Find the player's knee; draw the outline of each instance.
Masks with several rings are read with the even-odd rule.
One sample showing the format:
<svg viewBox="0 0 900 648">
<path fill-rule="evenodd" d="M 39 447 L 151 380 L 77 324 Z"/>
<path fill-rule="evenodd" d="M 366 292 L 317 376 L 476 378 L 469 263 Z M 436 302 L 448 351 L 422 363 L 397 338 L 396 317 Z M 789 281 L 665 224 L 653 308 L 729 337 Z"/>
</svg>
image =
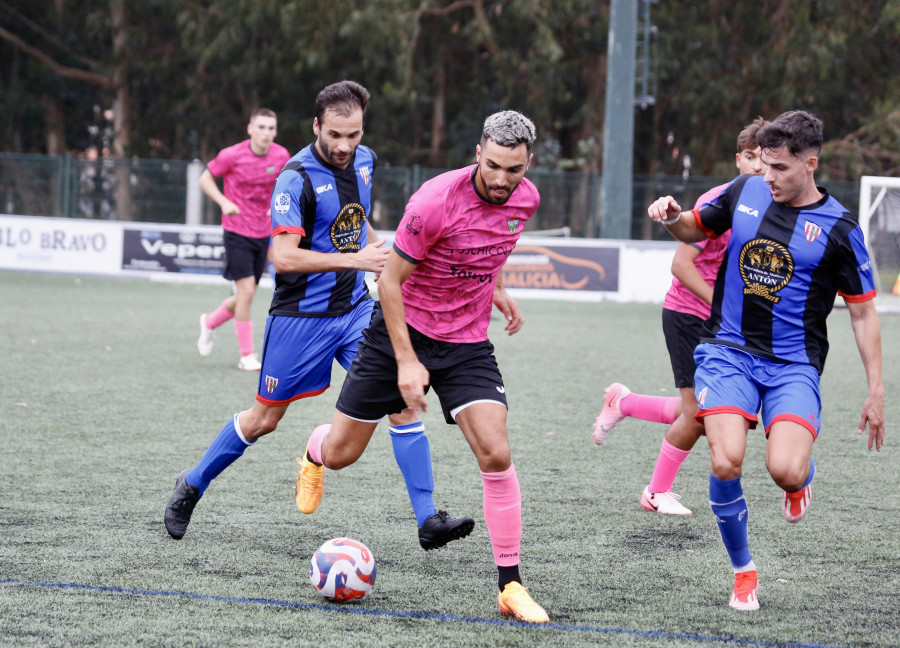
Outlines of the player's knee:
<svg viewBox="0 0 900 648">
<path fill-rule="evenodd" d="M 712 456 L 711 460 L 712 468 L 712 474 L 717 478 L 724 481 L 734 479 L 741 476 L 742 472 L 742 465 L 740 460 L 735 457 L 727 455 Z"/>
<path fill-rule="evenodd" d="M 507 470 L 511 464 L 511 457 L 508 445 L 506 448 L 495 448 L 483 450 L 479 453 L 478 459 L 479 467 L 482 472 L 501 472 Z"/>
<path fill-rule="evenodd" d="M 780 461 L 767 461 L 767 468 L 772 478 L 779 487 L 789 492 L 794 492 L 800 490 L 803 486 L 808 475 L 808 461 L 802 462 Z"/>
</svg>

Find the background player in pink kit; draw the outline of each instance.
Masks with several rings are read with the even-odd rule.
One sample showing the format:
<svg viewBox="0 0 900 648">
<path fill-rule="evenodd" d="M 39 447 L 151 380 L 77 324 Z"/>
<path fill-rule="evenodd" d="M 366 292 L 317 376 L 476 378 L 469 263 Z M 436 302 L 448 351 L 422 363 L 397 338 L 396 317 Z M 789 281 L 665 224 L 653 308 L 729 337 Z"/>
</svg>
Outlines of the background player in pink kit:
<svg viewBox="0 0 900 648">
<path fill-rule="evenodd" d="M 693 392 L 695 365 L 692 352 L 705 333 L 704 322 L 710 315 L 715 280 L 731 233 L 726 232 L 717 238 L 694 243 L 679 243 L 672 265 L 673 281 L 663 303 L 663 327 L 676 385 L 680 392 L 678 397 L 651 396 L 633 393 L 622 383 L 613 383 L 606 388 L 603 408 L 594 425 L 593 437 L 597 444 L 602 444 L 615 425 L 627 417 L 669 424 L 662 445 L 651 481 L 642 493 L 640 501 L 643 508 L 653 512 L 668 514 L 691 515 L 691 511 L 679 502 L 680 496 L 672 491 L 674 481 L 682 464 L 703 432 L 703 425 L 694 418 L 698 407 Z M 760 116 L 741 131 L 737 138 L 736 166 L 740 174 L 759 175 L 764 171 L 756 134 L 765 121 Z M 697 209 L 714 198 L 726 187 L 727 183 L 709 190 L 698 198 L 695 204 Z"/>
<path fill-rule="evenodd" d="M 289 151 L 273 141 L 278 131 L 275 112 L 265 108 L 257 108 L 251 115 L 247 130 L 249 139 L 220 151 L 200 177 L 199 185 L 206 195 L 221 207 L 226 253 L 226 266 L 222 276 L 235 282 L 235 293 L 227 298 L 211 313 L 200 315 L 200 334 L 197 345 L 201 356 L 208 356 L 213 346 L 213 330 L 233 317 L 240 354 L 239 370 L 260 371 L 260 364 L 254 349 L 251 307 L 258 283 L 265 268 L 271 232 L 270 201 L 276 178 L 290 157 Z M 224 193 L 217 186 L 215 177 L 223 177 Z"/>
<path fill-rule="evenodd" d="M 422 186 L 410 200 L 396 234 L 394 248 L 378 281 L 380 303 L 347 375 L 331 425 L 319 426 L 311 435 L 298 479 L 298 494 L 307 504 L 301 510 L 314 511 L 322 497 L 324 466 L 336 470 L 354 463 L 365 449 L 378 422 L 384 415 L 405 409 L 426 410 L 426 389 L 433 387 L 440 400 L 446 422 L 458 425 L 477 458 L 483 481 L 484 514 L 498 570 L 500 611 L 524 621 L 547 622 L 548 616 L 522 585 L 518 567 L 521 536 L 521 494 L 507 439 L 505 387 L 487 334 L 492 304 L 505 315 L 508 335 L 519 331 L 524 321 L 518 307 L 501 284 L 501 269 L 539 203 L 539 192 L 525 177 L 536 132 L 531 121 L 513 110 L 488 116 L 476 154 L 477 164 L 440 175 Z"/>
</svg>

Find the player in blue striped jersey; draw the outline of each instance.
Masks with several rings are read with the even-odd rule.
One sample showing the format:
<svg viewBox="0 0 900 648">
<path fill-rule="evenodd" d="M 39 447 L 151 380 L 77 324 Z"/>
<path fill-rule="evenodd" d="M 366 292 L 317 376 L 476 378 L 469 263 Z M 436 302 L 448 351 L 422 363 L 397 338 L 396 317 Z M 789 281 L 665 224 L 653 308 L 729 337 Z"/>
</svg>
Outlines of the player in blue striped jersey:
<svg viewBox="0 0 900 648">
<path fill-rule="evenodd" d="M 710 503 L 735 572 L 735 584 L 730 603 L 734 609 L 758 610 L 758 579 L 747 536 L 747 506 L 740 482 L 748 429 L 755 428 L 760 407 L 767 439 L 766 466 L 774 481 L 783 489 L 782 513 L 789 522 L 798 522 L 808 511 L 815 468 L 810 452 L 821 427 L 820 377 L 828 350 L 826 320 L 838 293 L 845 299 L 869 387 L 857 430 L 860 434 L 868 427 L 868 446 L 880 450 L 884 440 L 884 391 L 882 373 L 880 324 L 873 301 L 875 294 L 872 271 L 861 230 L 856 220 L 813 179 L 823 139 L 823 122 L 805 111 L 791 111 L 764 125 L 756 134 L 767 169 L 764 176 L 739 176 L 723 193 L 699 209 L 684 212 L 670 195 L 657 200 L 647 209 L 650 218 L 664 224 L 677 239 L 688 242 L 733 231 L 716 283 L 711 317 L 713 338 L 702 340 L 696 351 L 695 395 L 698 402 L 698 416 L 704 423 L 711 453 Z"/>
<path fill-rule="evenodd" d="M 381 272 L 389 253 L 368 225 L 372 179 L 376 163 L 375 153 L 360 144 L 369 92 L 354 81 L 343 81 L 324 88 L 316 98 L 316 115 L 312 127 L 317 140 L 290 159 L 277 179 L 271 201 L 272 227 L 272 259 L 276 270 L 275 288 L 265 331 L 262 362 L 256 399 L 252 407 L 235 415 L 220 431 L 197 465 L 180 473 L 163 517 L 168 533 L 177 540 L 184 536 L 195 506 L 211 482 L 260 437 L 275 430 L 291 402 L 320 394 L 330 386 L 333 361 L 348 369 L 357 352 L 363 329 L 368 326 L 374 303 L 365 282 L 365 272 Z M 391 417 L 390 433 L 395 456 L 403 475 L 418 524 L 420 545 L 427 551 L 468 535 L 475 525 L 471 517 L 452 518 L 434 506 L 432 469 L 429 444 L 422 423 L 411 409 Z M 311 513 L 301 505 L 298 489 L 297 505 L 305 513 Z"/>
</svg>

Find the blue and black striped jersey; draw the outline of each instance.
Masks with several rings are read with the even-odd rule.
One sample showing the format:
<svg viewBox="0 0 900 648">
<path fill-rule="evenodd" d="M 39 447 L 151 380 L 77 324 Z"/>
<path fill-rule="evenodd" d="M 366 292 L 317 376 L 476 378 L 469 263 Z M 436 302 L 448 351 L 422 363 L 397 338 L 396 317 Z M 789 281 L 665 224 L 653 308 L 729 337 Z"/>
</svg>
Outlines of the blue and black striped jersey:
<svg viewBox="0 0 900 648">
<path fill-rule="evenodd" d="M 801 207 L 790 207 L 774 201 L 769 188 L 762 176 L 740 176 L 713 200 L 694 212 L 700 227 L 712 237 L 731 228 L 732 234 L 716 283 L 710 324 L 715 338 L 704 341 L 730 345 L 764 357 L 787 362 L 807 363 L 822 372 L 828 350 L 826 319 L 839 292 L 847 301 L 867 301 L 875 296 L 872 268 L 859 224 L 841 204 L 820 187 L 823 197 L 816 203 Z"/>
<path fill-rule="evenodd" d="M 325 162 L 312 143 L 292 157 L 278 177 L 272 196 L 271 208 L 273 237 L 284 232 L 301 234 L 299 247 L 323 253 L 354 253 L 366 245 L 371 198 L 372 179 L 377 161 L 376 155 L 367 147 L 359 145 L 352 160 L 344 170 Z M 347 312 L 369 295 L 364 272 L 355 270 L 344 270 L 336 272 L 275 274 L 275 289 L 269 313 L 273 315 L 306 316 L 318 317 L 339 315 Z"/>
</svg>

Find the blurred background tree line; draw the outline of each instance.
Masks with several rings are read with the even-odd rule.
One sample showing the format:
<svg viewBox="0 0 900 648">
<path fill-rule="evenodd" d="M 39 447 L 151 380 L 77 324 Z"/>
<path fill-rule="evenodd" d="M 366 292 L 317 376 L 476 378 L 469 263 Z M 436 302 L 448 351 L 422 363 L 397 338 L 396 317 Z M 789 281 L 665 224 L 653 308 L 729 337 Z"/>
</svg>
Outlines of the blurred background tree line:
<svg viewBox="0 0 900 648">
<path fill-rule="evenodd" d="M 470 162 L 484 116 L 499 109 L 517 108 L 535 120 L 539 134 L 536 162 L 541 168 L 598 170 L 602 152 L 610 0 L 140 0 L 0 0 L 0 151 L 57 154 L 104 147 L 114 156 L 209 160 L 219 148 L 242 139 L 251 108 L 264 105 L 279 113 L 279 141 L 293 152 L 311 141 L 315 94 L 326 84 L 345 78 L 359 80 L 373 93 L 365 142 L 377 150 L 384 165 L 447 168 Z M 753 2 L 662 0 L 653 4 L 656 102 L 635 110 L 635 174 L 680 173 L 688 159 L 693 174 L 731 176 L 735 137 L 740 127 L 758 115 L 770 118 L 793 107 L 810 110 L 825 120 L 827 140 L 821 174 L 824 180 L 856 180 L 861 174 L 900 176 L 900 0 L 757 0 Z"/>
</svg>

